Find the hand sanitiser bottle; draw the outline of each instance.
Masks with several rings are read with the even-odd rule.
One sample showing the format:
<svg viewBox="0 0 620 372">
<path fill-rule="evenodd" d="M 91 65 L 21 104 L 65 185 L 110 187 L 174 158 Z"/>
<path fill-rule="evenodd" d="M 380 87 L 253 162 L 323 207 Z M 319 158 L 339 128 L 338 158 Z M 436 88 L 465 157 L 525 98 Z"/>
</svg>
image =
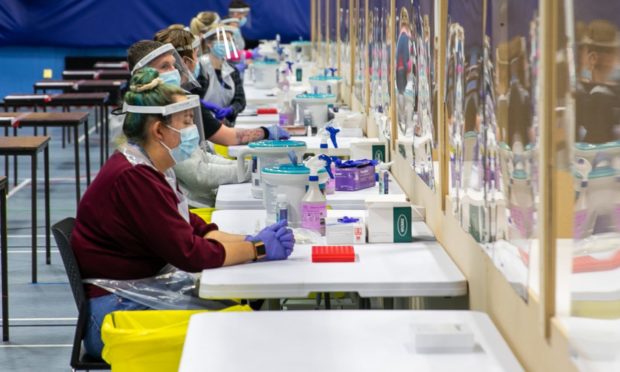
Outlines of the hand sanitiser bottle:
<svg viewBox="0 0 620 372">
<path fill-rule="evenodd" d="M 318 232 L 323 236 L 325 235 L 325 222 L 327 209 L 326 206 L 326 198 L 320 190 L 318 172 L 315 167 L 310 168 L 309 185 L 308 190 L 302 199 L 301 205 L 302 215 L 302 227 Z"/>
</svg>

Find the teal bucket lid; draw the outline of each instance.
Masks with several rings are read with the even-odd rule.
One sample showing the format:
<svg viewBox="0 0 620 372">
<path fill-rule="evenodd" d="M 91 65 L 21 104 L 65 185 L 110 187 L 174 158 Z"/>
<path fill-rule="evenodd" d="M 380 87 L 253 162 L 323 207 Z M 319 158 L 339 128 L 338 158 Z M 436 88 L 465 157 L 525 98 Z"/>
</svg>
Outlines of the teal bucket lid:
<svg viewBox="0 0 620 372">
<path fill-rule="evenodd" d="M 260 60 L 253 62 L 256 66 L 256 64 L 271 65 L 279 65 L 279 63 L 277 60 L 273 59 L 262 59 L 264 60 Z"/>
<path fill-rule="evenodd" d="M 291 45 L 310 45 L 311 43 L 310 41 L 299 40 L 291 42 Z"/>
<path fill-rule="evenodd" d="M 318 99 L 322 100 L 329 99 L 334 99 L 337 97 L 333 94 L 315 93 L 303 93 L 298 95 L 297 94 L 296 98 L 301 99 Z"/>
<path fill-rule="evenodd" d="M 579 142 L 580 143 L 575 143 L 575 147 L 577 150 L 584 151 L 598 151 L 615 148 L 620 148 L 620 141 L 612 141 L 614 142 L 610 142 L 598 144 L 583 143 Z"/>
<path fill-rule="evenodd" d="M 332 76 L 318 75 L 316 76 L 310 77 L 309 80 L 322 81 L 338 81 L 342 80 L 342 77 L 338 76 Z"/>
<path fill-rule="evenodd" d="M 304 165 L 284 164 L 276 166 L 263 168 L 261 172 L 269 174 L 292 175 L 310 175 L 310 169 Z M 324 166 L 318 170 L 318 174 L 322 174 L 326 173 Z"/>
<path fill-rule="evenodd" d="M 516 170 L 513 171 L 512 177 L 513 179 L 524 180 L 528 178 L 527 175 L 527 174 L 524 170 L 520 169 Z"/>
<path fill-rule="evenodd" d="M 297 148 L 306 147 L 306 143 L 301 141 L 281 140 L 265 140 L 261 141 L 248 143 L 248 147 L 253 149 L 260 148 Z"/>
</svg>

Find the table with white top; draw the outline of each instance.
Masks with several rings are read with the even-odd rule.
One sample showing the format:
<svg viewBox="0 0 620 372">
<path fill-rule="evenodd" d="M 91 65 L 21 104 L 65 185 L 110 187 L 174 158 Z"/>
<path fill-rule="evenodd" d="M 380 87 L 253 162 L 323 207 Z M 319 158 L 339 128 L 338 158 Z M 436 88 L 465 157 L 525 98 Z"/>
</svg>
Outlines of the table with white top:
<svg viewBox="0 0 620 372">
<path fill-rule="evenodd" d="M 199 297 L 210 299 L 234 298 L 261 299 L 304 298 L 313 292 L 347 292 L 358 293 L 361 298 L 380 297 L 454 297 L 468 294 L 466 279 L 438 242 L 430 240 L 410 243 L 362 244 L 354 246 L 356 257 L 355 262 L 343 263 L 311 263 L 311 244 L 296 244 L 293 252 L 287 260 L 279 261 L 266 261 L 206 270 L 201 276 Z M 256 228 L 261 229 L 258 211 L 215 211 L 211 219 L 223 231 L 241 234 L 253 234 Z M 332 216 L 334 211 L 329 211 L 327 216 Z"/>
<path fill-rule="evenodd" d="M 240 371 L 248 369 L 274 372 L 295 371 L 299 372 L 314 371 L 391 371 L 432 371 L 436 372 L 469 371 L 523 371 L 522 367 L 488 316 L 484 313 L 469 311 L 398 311 L 379 310 L 375 311 L 328 311 L 244 312 L 212 312 L 193 315 L 190 320 L 182 354 L 179 370 L 183 372 L 206 371 Z M 470 352 L 421 353 L 416 350 L 412 329 L 419 324 L 464 324 L 473 332 L 475 346 Z M 239 357 L 239 350 L 243 350 L 243 358 Z"/>
<path fill-rule="evenodd" d="M 266 105 L 276 106 L 278 99 L 278 88 L 267 88 L 267 89 L 255 87 L 253 83 L 248 81 L 249 82 L 244 82 L 244 89 L 247 105 L 251 106 Z M 305 92 L 310 91 L 311 87 L 306 84 L 301 85 L 291 84 L 290 87 L 290 94 L 292 97 Z"/>
<path fill-rule="evenodd" d="M 247 113 L 243 112 L 237 116 L 235 124 L 235 128 L 246 129 L 252 129 L 257 128 L 263 126 L 270 126 L 279 123 L 279 114 L 259 114 Z"/>
<path fill-rule="evenodd" d="M 230 233 L 245 235 L 254 235 L 266 226 L 266 219 L 267 215 L 265 209 L 247 210 L 240 209 L 222 210 L 217 210 L 212 213 L 212 222 L 217 223 L 220 230 Z M 424 210 L 419 210 L 415 205 L 412 210 L 412 236 L 417 239 L 430 240 L 435 240 L 435 236 L 430 228 L 424 221 Z M 327 216 L 331 218 L 341 218 L 346 216 L 356 218 L 366 218 L 367 211 L 363 209 L 353 210 L 334 210 L 332 209 L 327 211 Z M 243 214 L 243 221 L 241 224 L 238 217 Z"/>
<path fill-rule="evenodd" d="M 240 184 L 229 184 L 219 186 L 215 206 L 217 210 L 236 209 L 264 209 L 263 200 L 255 198 L 252 196 L 250 183 L 242 183 Z M 326 195 L 328 206 L 334 209 L 349 209 L 354 210 L 361 209 L 365 209 L 365 197 L 379 195 L 379 186 L 377 182 L 374 187 L 353 191 L 337 191 L 333 194 Z M 405 193 L 391 174 L 390 174 L 388 190 L 390 195 L 402 195 Z"/>
<path fill-rule="evenodd" d="M 306 153 L 312 154 L 316 154 L 320 152 L 332 156 L 349 156 L 351 153 L 351 143 L 364 141 L 364 138 L 342 137 L 343 138 L 338 137 L 337 141 L 339 148 L 334 148 L 330 140 L 328 140 L 328 149 L 320 149 L 321 140 L 320 136 L 314 136 L 310 137 L 306 136 L 294 136 L 289 139 L 295 141 L 301 141 L 306 143 Z M 246 145 L 240 145 L 236 146 L 228 146 L 228 156 L 235 157 L 242 151 L 249 147 Z"/>
</svg>

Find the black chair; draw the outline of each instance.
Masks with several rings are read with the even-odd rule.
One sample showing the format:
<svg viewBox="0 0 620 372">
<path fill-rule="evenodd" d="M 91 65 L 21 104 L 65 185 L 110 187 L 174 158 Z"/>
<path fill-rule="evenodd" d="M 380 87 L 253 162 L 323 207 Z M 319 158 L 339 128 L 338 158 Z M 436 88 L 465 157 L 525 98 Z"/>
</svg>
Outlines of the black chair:
<svg viewBox="0 0 620 372">
<path fill-rule="evenodd" d="M 70 364 L 73 370 L 108 370 L 112 368 L 102 360 L 91 357 L 82 350 L 82 341 L 84 337 L 86 329 L 88 317 L 87 308 L 88 304 L 82 283 L 82 279 L 77 262 L 70 244 L 70 238 L 75 222 L 75 218 L 67 218 L 52 226 L 52 230 L 66 270 L 70 285 L 79 313 L 74 339 Z"/>
</svg>

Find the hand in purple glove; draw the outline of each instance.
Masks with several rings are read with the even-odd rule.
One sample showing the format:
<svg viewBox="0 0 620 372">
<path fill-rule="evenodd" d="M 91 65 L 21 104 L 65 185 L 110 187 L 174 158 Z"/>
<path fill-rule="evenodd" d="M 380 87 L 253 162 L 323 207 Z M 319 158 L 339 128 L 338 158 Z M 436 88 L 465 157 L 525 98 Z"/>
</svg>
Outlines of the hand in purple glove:
<svg viewBox="0 0 620 372">
<path fill-rule="evenodd" d="M 295 241 L 293 233 L 291 229 L 287 228 L 287 220 L 281 220 L 280 222 L 266 227 L 256 235 L 246 237 L 245 241 L 261 241 L 264 243 L 266 252 L 266 260 L 286 260 L 293 250 Z"/>
<path fill-rule="evenodd" d="M 255 47 L 257 48 L 252 49 L 252 59 L 260 59 L 262 56 L 260 52 L 260 47 Z"/>
<path fill-rule="evenodd" d="M 238 70 L 240 74 L 243 74 L 246 69 L 247 69 L 247 65 L 245 63 L 241 62 L 235 65 L 236 69 Z"/>
<path fill-rule="evenodd" d="M 216 115 L 215 115 L 218 120 L 222 120 L 227 117 L 233 113 L 233 109 L 231 107 L 227 107 L 225 108 L 220 108 L 216 113 Z"/>
<path fill-rule="evenodd" d="M 205 100 L 201 100 L 201 103 L 204 107 L 217 114 L 222 108 L 219 106 L 213 103 L 209 102 Z"/>
<path fill-rule="evenodd" d="M 269 135 L 267 139 L 272 140 L 286 140 L 290 138 L 290 134 L 284 129 L 282 128 L 278 125 L 274 125 L 265 128 L 269 131 Z"/>
</svg>

